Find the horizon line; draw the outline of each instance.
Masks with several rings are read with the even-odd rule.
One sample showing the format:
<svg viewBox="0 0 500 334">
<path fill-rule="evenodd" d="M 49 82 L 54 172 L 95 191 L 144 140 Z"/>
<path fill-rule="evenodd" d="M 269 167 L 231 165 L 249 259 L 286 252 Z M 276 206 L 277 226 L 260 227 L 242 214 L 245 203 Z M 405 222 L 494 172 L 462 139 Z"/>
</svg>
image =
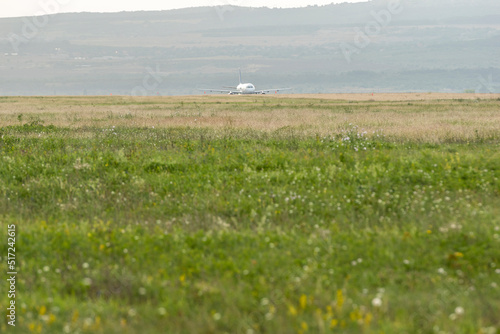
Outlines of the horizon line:
<svg viewBox="0 0 500 334">
<path fill-rule="evenodd" d="M 10 16 L 3 16 L 2 17 L 0 13 L 0 19 L 7 19 L 26 18 L 42 16 L 49 16 L 63 14 L 117 14 L 124 13 L 147 12 L 156 12 L 173 11 L 187 9 L 212 8 L 230 7 L 241 8 L 253 8 L 260 9 L 264 8 L 271 9 L 298 9 L 312 7 L 322 7 L 342 5 L 352 5 L 362 3 L 367 3 L 374 0 L 363 0 L 365 1 L 351 2 L 341 2 L 337 3 L 333 2 L 329 4 L 319 5 L 295 6 L 291 7 L 275 6 L 261 6 L 239 5 L 233 5 L 229 4 L 223 5 L 212 5 L 196 6 L 182 7 L 166 9 L 148 9 L 132 10 L 110 11 L 63 11 L 51 13 L 45 13 L 38 15 L 36 14 L 32 15 Z"/>
</svg>

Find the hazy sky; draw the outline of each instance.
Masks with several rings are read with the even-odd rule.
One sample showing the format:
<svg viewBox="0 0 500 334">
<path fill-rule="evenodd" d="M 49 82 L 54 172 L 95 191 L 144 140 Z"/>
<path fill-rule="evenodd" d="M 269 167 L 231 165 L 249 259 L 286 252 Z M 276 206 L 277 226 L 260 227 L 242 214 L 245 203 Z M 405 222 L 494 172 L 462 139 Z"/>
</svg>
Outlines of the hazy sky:
<svg viewBox="0 0 500 334">
<path fill-rule="evenodd" d="M 161 10 L 199 6 L 212 6 L 231 5 L 260 7 L 264 6 L 273 7 L 296 7 L 312 5 L 323 5 L 332 3 L 351 2 L 363 2 L 368 0 L 259 0 L 139 0 L 141 1 L 133 0 L 24 0 L 18 1 L 0 0 L 0 17 L 32 16 L 49 13 L 90 11 L 95 12 L 111 12 L 141 10 Z"/>
</svg>

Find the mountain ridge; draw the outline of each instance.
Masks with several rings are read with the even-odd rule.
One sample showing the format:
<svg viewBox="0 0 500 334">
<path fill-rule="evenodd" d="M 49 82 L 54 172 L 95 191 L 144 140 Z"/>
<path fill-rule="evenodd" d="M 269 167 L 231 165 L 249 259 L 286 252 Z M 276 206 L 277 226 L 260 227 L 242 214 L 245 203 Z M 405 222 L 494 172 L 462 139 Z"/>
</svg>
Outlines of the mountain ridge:
<svg viewBox="0 0 500 334">
<path fill-rule="evenodd" d="M 131 94 L 137 86 L 141 86 L 150 69 L 159 68 L 163 76 L 153 89 L 146 89 L 147 94 L 177 95 L 195 93 L 200 86 L 216 88 L 233 82 L 237 67 L 242 67 L 245 76 L 259 86 L 293 86 L 297 93 L 374 91 L 451 91 L 476 90 L 486 92 L 498 91 L 500 60 L 500 4 L 490 0 L 464 1 L 401 1 L 401 12 L 386 17 L 387 25 L 379 22 L 388 10 L 388 2 L 383 0 L 352 4 L 348 3 L 287 9 L 235 7 L 202 7 L 164 11 L 54 14 L 46 17 L 47 24 L 37 28 L 35 35 L 25 39 L 22 32 L 33 18 L 0 18 L 0 95 L 85 94 Z M 357 43 L 363 34 L 369 39 L 367 45 Z M 448 80 L 436 76 L 435 69 L 447 74 Z M 408 77 L 412 73 L 416 79 L 406 83 L 399 79 Z M 382 73 L 380 83 L 372 79 L 378 73 Z M 491 85 L 480 84 L 491 75 Z M 17 51 L 13 46 L 13 36 L 17 36 Z M 30 75 L 37 76 L 36 83 L 28 79 Z M 378 33 L 366 34 L 369 27 Z M 347 55 L 346 48 L 356 52 Z M 345 86 L 339 79 L 345 78 Z"/>
</svg>

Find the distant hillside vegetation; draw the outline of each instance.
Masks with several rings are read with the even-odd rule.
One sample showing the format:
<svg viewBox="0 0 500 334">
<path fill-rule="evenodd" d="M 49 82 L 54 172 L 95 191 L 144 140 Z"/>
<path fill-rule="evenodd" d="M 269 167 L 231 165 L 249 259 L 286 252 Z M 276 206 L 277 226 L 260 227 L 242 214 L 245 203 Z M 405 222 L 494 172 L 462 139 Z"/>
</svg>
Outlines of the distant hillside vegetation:
<svg viewBox="0 0 500 334">
<path fill-rule="evenodd" d="M 151 12 L 126 12 L 111 14 L 80 13 L 51 15 L 41 18 L 0 19 L 0 95 L 93 94 L 160 95 L 196 94 L 200 88 L 215 88 L 234 84 L 238 81 L 237 70 L 241 66 L 245 81 L 253 82 L 259 88 L 292 86 L 295 93 L 428 91 L 449 92 L 500 92 L 500 2 L 495 0 L 401 0 L 400 5 L 392 8 L 389 1 L 380 0 L 361 3 L 317 6 L 295 9 L 248 8 L 225 6 Z"/>
</svg>

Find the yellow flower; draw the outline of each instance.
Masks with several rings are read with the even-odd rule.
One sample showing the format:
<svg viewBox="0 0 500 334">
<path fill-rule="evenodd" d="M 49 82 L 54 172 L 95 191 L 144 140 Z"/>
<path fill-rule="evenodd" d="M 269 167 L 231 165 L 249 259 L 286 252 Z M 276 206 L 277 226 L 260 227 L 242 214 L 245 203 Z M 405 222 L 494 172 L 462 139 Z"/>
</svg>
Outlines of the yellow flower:
<svg viewBox="0 0 500 334">
<path fill-rule="evenodd" d="M 303 309 L 305 309 L 307 305 L 307 296 L 303 294 L 300 298 L 300 307 Z"/>
<path fill-rule="evenodd" d="M 186 278 L 186 276 L 184 273 L 179 279 L 181 283 L 184 283 Z"/>
<path fill-rule="evenodd" d="M 28 327 L 28 329 L 31 331 L 29 332 L 40 333 L 42 332 L 42 326 L 40 324 L 36 325 L 34 323 L 30 323 Z"/>
<path fill-rule="evenodd" d="M 342 290 L 338 290 L 337 293 L 337 299 L 336 303 L 337 309 L 341 309 L 344 303 L 344 299 L 343 295 Z"/>
<path fill-rule="evenodd" d="M 333 317 L 334 313 L 333 315 L 333 310 L 331 306 L 329 304 L 326 308 L 327 314 L 329 317 Z"/>
<path fill-rule="evenodd" d="M 332 319 L 330 323 L 330 328 L 334 328 L 338 326 L 339 321 L 336 319 Z"/>
<path fill-rule="evenodd" d="M 291 305 L 290 305 L 288 309 L 289 309 L 289 313 L 293 316 L 296 316 L 297 315 L 297 311 L 295 307 Z"/>
<path fill-rule="evenodd" d="M 373 317 L 372 313 L 368 313 L 368 315 L 367 313 L 364 320 L 365 324 L 365 325 L 369 326 L 372 321 Z"/>
<path fill-rule="evenodd" d="M 456 252 L 454 253 L 455 257 L 459 258 L 464 256 L 463 253 L 459 252 Z"/>
<path fill-rule="evenodd" d="M 362 316 L 359 310 L 357 309 L 353 310 L 350 314 L 350 318 L 352 321 L 356 321 L 361 319 L 362 317 Z"/>
<path fill-rule="evenodd" d="M 101 319 L 98 315 L 95 320 L 95 328 L 100 328 L 101 320 Z"/>
<path fill-rule="evenodd" d="M 301 325 L 301 327 L 304 332 L 307 331 L 308 331 L 308 326 L 306 322 L 302 322 Z"/>
<path fill-rule="evenodd" d="M 78 310 L 74 311 L 72 318 L 72 323 L 76 323 L 78 320 L 79 316 L 79 312 L 77 311 Z"/>
<path fill-rule="evenodd" d="M 46 313 L 46 309 L 47 310 L 45 306 L 43 306 L 40 308 L 39 315 L 42 316 Z"/>
</svg>

